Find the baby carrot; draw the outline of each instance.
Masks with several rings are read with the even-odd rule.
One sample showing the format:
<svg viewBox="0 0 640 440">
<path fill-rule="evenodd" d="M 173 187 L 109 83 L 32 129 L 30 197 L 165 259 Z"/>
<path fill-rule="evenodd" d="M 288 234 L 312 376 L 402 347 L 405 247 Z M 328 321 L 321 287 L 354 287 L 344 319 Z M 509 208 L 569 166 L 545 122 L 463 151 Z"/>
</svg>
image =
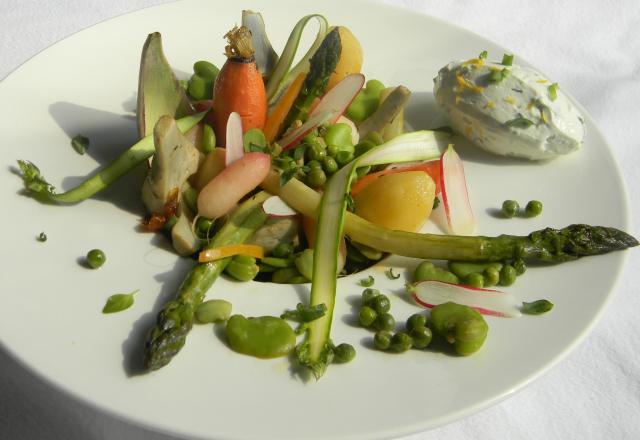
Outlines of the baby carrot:
<svg viewBox="0 0 640 440">
<path fill-rule="evenodd" d="M 267 113 L 267 101 L 264 83 L 255 61 L 250 31 L 244 26 L 239 28 L 235 27 L 224 36 L 229 43 L 225 48 L 227 60 L 218 74 L 214 87 L 211 121 L 215 132 L 218 146 L 225 146 L 226 136 L 226 126 L 230 113 L 237 112 L 241 117 L 244 132 L 252 128 L 263 129 Z"/>
</svg>

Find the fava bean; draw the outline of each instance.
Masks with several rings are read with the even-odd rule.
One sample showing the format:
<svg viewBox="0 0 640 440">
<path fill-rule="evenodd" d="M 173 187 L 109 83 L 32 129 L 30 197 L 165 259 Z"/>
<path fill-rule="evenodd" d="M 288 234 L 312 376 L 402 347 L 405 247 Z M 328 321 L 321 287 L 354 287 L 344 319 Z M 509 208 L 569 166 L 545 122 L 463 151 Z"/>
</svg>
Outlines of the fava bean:
<svg viewBox="0 0 640 440">
<path fill-rule="evenodd" d="M 188 92 L 191 97 L 196 100 L 200 100 L 211 99 L 212 93 L 212 89 L 213 83 L 207 80 L 198 74 L 194 74 L 189 81 L 188 88 Z"/>
<path fill-rule="evenodd" d="M 346 147 L 351 147 L 351 151 L 353 148 L 351 133 L 351 128 L 349 124 L 343 123 L 337 123 L 328 127 L 325 133 L 324 138 L 327 145 L 333 145 L 338 146 L 340 150 Z"/>
<path fill-rule="evenodd" d="M 222 322 L 226 321 L 229 317 L 233 306 L 227 301 L 219 299 L 212 299 L 202 303 L 195 309 L 195 318 L 197 322 L 202 324 Z"/>
<path fill-rule="evenodd" d="M 230 262 L 226 265 L 225 271 L 227 274 L 239 281 L 249 281 L 255 278 L 259 271 L 259 268 L 254 258 L 246 256 L 234 256 Z"/>
<path fill-rule="evenodd" d="M 448 343 L 452 344 L 457 353 L 464 356 L 469 355 L 480 349 L 486 338 L 488 331 L 488 326 L 480 313 L 470 307 L 450 302 L 438 305 L 431 310 L 431 321 L 433 331 L 443 337 Z"/>
<path fill-rule="evenodd" d="M 217 77 L 219 70 L 215 65 L 205 60 L 201 60 L 194 63 L 193 68 L 194 72 L 205 79 L 213 83 Z"/>
<path fill-rule="evenodd" d="M 294 331 L 285 320 L 271 316 L 253 317 L 247 318 L 241 315 L 233 315 L 227 320 L 226 331 L 227 337 L 229 344 L 234 351 L 244 354 L 254 356 L 260 358 L 272 358 L 284 356 L 293 350 L 296 344 L 296 336 Z"/>
<path fill-rule="evenodd" d="M 215 148 L 216 144 L 216 139 L 215 134 L 213 129 L 210 125 L 205 123 L 203 127 L 202 144 L 202 153 L 208 153 L 212 152 Z"/>
</svg>

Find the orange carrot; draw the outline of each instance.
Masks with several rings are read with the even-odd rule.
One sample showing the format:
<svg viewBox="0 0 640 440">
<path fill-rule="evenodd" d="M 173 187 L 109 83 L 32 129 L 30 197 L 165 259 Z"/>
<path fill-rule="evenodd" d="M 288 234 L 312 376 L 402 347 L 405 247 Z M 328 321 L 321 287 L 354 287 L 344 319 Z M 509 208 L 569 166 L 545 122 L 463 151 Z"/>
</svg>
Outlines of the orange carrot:
<svg viewBox="0 0 640 440">
<path fill-rule="evenodd" d="M 378 178 L 388 174 L 412 171 L 424 171 L 433 179 L 436 185 L 436 194 L 440 192 L 440 168 L 438 160 L 432 161 L 412 166 L 397 168 L 391 168 L 366 175 L 354 183 L 351 189 L 352 196 L 354 196 L 361 191 L 367 186 L 372 183 Z"/>
<path fill-rule="evenodd" d="M 212 123 L 216 137 L 218 146 L 225 146 L 226 140 L 226 126 L 230 113 L 237 112 L 241 117 L 244 132 L 252 128 L 264 128 L 267 112 L 267 101 L 264 82 L 255 62 L 250 30 L 243 26 L 239 28 L 235 27 L 224 36 L 228 41 L 225 51 L 228 58 L 218 75 L 214 86 L 212 110 Z"/>
<path fill-rule="evenodd" d="M 300 91 L 304 82 L 306 75 L 301 72 L 290 85 L 273 110 L 268 116 L 263 130 L 267 141 L 272 142 L 284 127 L 282 127 L 284 121 Z"/>
</svg>

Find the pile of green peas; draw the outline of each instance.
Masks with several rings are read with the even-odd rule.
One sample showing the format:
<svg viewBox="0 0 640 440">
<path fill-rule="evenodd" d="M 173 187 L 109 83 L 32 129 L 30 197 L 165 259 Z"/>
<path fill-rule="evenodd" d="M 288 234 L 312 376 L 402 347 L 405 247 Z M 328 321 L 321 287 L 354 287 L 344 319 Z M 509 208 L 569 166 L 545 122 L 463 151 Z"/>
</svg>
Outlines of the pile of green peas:
<svg viewBox="0 0 640 440">
<path fill-rule="evenodd" d="M 455 284 L 462 284 L 477 288 L 491 287 L 496 285 L 509 286 L 513 284 L 518 276 L 523 274 L 526 270 L 526 265 L 522 259 L 514 259 L 516 260 L 503 262 L 471 262 L 449 261 L 446 269 L 435 266 L 431 261 L 424 261 L 419 264 L 414 271 L 414 282 L 435 280 Z"/>
<path fill-rule="evenodd" d="M 427 326 L 426 317 L 420 314 L 413 315 L 407 320 L 405 330 L 394 332 L 396 325 L 396 320 L 390 312 L 391 305 L 388 297 L 377 290 L 372 288 L 368 288 L 363 291 L 361 306 L 358 317 L 360 325 L 366 328 L 370 328 L 376 331 L 373 340 L 375 347 L 380 350 L 398 353 L 405 352 L 412 348 L 422 349 L 427 347 L 430 343 L 432 338 L 432 332 Z"/>
<path fill-rule="evenodd" d="M 504 217 L 510 218 L 514 217 L 520 213 L 520 206 L 518 202 L 514 200 L 505 200 L 502 204 L 502 213 Z M 541 214 L 543 206 L 541 201 L 535 200 L 530 200 L 526 205 L 523 213 L 525 217 L 533 217 L 537 216 Z"/>
</svg>

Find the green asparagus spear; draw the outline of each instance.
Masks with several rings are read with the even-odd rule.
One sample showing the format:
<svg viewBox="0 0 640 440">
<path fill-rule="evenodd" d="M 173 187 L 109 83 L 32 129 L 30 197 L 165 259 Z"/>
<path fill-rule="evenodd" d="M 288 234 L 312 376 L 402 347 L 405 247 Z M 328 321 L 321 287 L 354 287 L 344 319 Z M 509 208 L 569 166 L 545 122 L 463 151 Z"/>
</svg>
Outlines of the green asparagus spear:
<svg viewBox="0 0 640 440">
<path fill-rule="evenodd" d="M 560 229 L 548 228 L 533 232 L 526 236 L 501 235 L 496 237 L 472 236 L 458 236 L 414 233 L 391 230 L 376 225 L 347 211 L 345 220 L 344 231 L 352 240 L 383 252 L 404 256 L 425 259 L 436 259 L 462 261 L 500 261 L 519 258 L 524 260 L 557 263 L 573 260 L 585 256 L 601 254 L 637 246 L 638 242 L 634 237 L 615 228 L 577 224 Z M 296 179 L 292 179 L 285 185 L 280 187 L 277 174 L 273 171 L 261 185 L 272 194 L 277 194 L 292 208 L 311 218 L 315 218 L 320 195 Z"/>
<path fill-rule="evenodd" d="M 146 370 L 156 370 L 166 365 L 178 352 L 183 347 L 187 335 L 194 323 L 194 314 L 197 307 L 203 300 L 207 291 L 232 258 L 226 258 L 210 262 L 197 264 L 189 273 L 179 289 L 176 297 L 168 302 L 160 312 L 155 326 L 152 330 L 145 346 L 144 366 Z M 262 191 L 245 202 L 238 208 L 206 248 L 213 248 L 223 245 L 241 243 L 248 239 L 265 221 L 267 217 L 261 206 L 262 202 L 270 195 Z"/>
<path fill-rule="evenodd" d="M 88 178 L 71 190 L 61 193 L 56 193 L 54 187 L 45 180 L 37 166 L 28 161 L 17 160 L 27 192 L 35 198 L 43 202 L 64 203 L 77 203 L 90 197 L 105 188 L 153 155 L 155 151 L 153 135 L 149 134 L 131 147 L 98 173 Z M 202 120 L 206 112 L 196 114 L 184 117 L 176 121 L 179 128 L 182 132 L 186 132 Z"/>
</svg>

